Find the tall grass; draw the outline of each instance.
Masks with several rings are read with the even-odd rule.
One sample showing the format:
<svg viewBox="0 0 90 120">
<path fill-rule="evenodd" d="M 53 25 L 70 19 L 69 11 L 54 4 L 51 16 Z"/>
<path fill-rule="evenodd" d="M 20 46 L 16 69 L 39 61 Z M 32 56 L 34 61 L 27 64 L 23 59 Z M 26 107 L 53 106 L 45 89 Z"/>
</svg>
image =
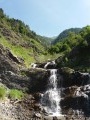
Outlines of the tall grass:
<svg viewBox="0 0 90 120">
<path fill-rule="evenodd" d="M 11 89 L 9 93 L 9 97 L 12 99 L 22 99 L 24 97 L 24 93 L 22 91 L 15 89 Z"/>
<path fill-rule="evenodd" d="M 4 98 L 6 95 L 6 89 L 5 88 L 0 86 L 0 99 L 4 99 Z"/>
</svg>

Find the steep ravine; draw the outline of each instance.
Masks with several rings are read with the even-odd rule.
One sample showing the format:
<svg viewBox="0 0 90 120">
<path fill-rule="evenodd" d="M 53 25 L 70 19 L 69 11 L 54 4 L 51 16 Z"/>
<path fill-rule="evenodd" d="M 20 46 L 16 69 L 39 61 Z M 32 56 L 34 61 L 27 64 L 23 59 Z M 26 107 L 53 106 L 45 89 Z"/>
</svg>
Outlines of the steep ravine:
<svg viewBox="0 0 90 120">
<path fill-rule="evenodd" d="M 0 114 L 2 114 L 0 119 L 5 120 L 31 120 L 38 119 L 45 120 L 55 120 L 60 119 L 64 120 L 69 119 L 69 120 L 73 118 L 74 119 L 78 119 L 78 120 L 82 119 L 82 120 L 87 118 L 87 120 L 89 120 L 90 112 L 90 74 L 88 73 L 82 73 L 78 71 L 75 71 L 69 68 L 65 67 L 61 68 L 57 68 L 55 61 L 50 61 L 48 65 L 46 66 L 45 67 L 46 63 L 39 64 L 38 63 L 36 68 L 32 68 L 26 69 L 22 62 L 16 57 L 10 52 L 12 51 L 7 50 L 1 46 L 0 47 L 0 82 L 9 88 L 9 89 L 14 88 L 22 90 L 25 92 L 29 93 L 28 94 L 23 100 L 19 101 L 17 100 L 13 101 L 10 99 L 8 98 L 4 100 L 6 101 L 0 101 Z M 60 112 L 61 116 L 49 116 L 49 114 L 45 110 L 40 102 L 43 94 L 47 91 L 49 78 L 50 78 L 50 69 L 57 69 L 57 85 L 54 89 L 58 89 L 60 93 L 60 100 L 59 104 L 57 104 L 60 108 Z"/>
</svg>

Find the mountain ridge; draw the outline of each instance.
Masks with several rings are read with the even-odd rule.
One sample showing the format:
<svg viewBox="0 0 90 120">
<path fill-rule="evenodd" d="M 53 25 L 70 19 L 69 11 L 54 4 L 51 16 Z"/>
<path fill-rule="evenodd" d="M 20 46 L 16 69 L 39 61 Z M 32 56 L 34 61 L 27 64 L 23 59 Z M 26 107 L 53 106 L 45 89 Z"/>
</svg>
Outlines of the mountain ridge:
<svg viewBox="0 0 90 120">
<path fill-rule="evenodd" d="M 76 34 L 80 32 L 81 30 L 81 28 L 70 28 L 68 29 L 67 29 L 63 31 L 56 37 L 52 43 L 53 44 L 55 44 L 61 41 L 63 40 L 61 39 L 64 39 L 69 36 L 67 35 L 71 32 L 75 33 Z"/>
<path fill-rule="evenodd" d="M 4 12 L 1 8 L 0 10 L 0 44 L 2 45 L 10 51 L 12 55 L 17 57 L 18 59 L 22 60 L 24 64 L 28 67 L 30 67 L 31 63 L 36 63 L 45 62 L 49 60 L 54 60 L 58 58 L 59 57 L 63 57 L 63 61 L 62 62 L 60 61 L 62 65 L 68 65 L 68 67 L 73 67 L 73 66 L 71 62 L 71 58 L 67 57 L 72 53 L 74 53 L 76 52 L 71 52 L 77 50 L 77 48 L 79 48 L 78 50 L 82 49 L 83 45 L 84 46 L 83 50 L 87 51 L 87 61 L 89 66 L 89 59 L 88 54 L 89 56 L 88 50 L 87 50 L 89 46 L 89 39 L 90 26 L 87 26 L 83 28 L 73 28 L 67 29 L 62 32 L 55 38 L 50 38 L 43 36 L 38 35 L 33 31 L 30 30 L 29 26 L 24 23 L 20 20 L 14 19 L 15 18 L 10 18 L 4 14 Z M 74 57 L 72 58 L 77 58 L 75 62 L 78 62 L 78 60 L 78 58 L 80 63 L 81 58 L 85 59 L 79 53 L 79 59 L 77 56 L 78 56 L 76 53 L 76 56 L 73 54 Z M 80 64 L 78 63 L 78 67 Z M 86 67 L 88 67 L 87 65 Z M 55 42 L 57 43 L 54 43 Z M 51 44 L 52 43 L 54 44 Z"/>
</svg>

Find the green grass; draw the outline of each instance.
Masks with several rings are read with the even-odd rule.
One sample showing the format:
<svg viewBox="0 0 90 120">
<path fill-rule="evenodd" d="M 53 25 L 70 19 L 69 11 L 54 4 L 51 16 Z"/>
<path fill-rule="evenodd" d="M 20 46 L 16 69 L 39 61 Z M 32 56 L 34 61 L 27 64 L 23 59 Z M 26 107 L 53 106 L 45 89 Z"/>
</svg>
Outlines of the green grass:
<svg viewBox="0 0 90 120">
<path fill-rule="evenodd" d="M 7 90 L 4 86 L 0 86 L 0 99 L 4 99 L 4 98 L 9 96 L 10 99 L 22 99 L 23 98 L 25 94 L 20 90 L 14 89 Z"/>
<path fill-rule="evenodd" d="M 30 48 L 28 49 L 19 45 L 14 45 L 9 41 L 8 41 L 3 37 L 1 37 L 0 40 L 0 44 L 1 44 L 5 47 L 9 48 L 13 54 L 20 58 L 22 58 L 24 60 L 25 64 L 27 67 L 33 62 L 35 62 L 34 55 L 33 57 L 33 52 L 32 48 Z"/>
<path fill-rule="evenodd" d="M 13 44 L 12 42 L 8 40 L 4 37 L 1 35 L 0 36 L 1 36 L 0 39 L 0 44 L 4 45 L 2 46 L 9 48 L 7 49 L 11 49 L 10 50 L 13 54 L 19 58 L 22 58 L 24 61 L 24 65 L 25 63 L 26 67 L 30 67 L 31 62 L 32 63 L 39 62 L 44 62 L 48 60 L 48 59 L 53 60 L 59 57 L 61 54 L 54 54 L 52 55 L 50 54 L 46 51 L 44 51 L 44 47 L 38 42 L 33 39 L 28 39 L 27 37 L 26 41 L 29 42 L 31 41 L 29 40 L 33 41 L 33 43 L 36 47 L 38 50 L 42 51 L 42 53 L 38 53 L 37 51 L 33 51 L 33 47 L 29 47 L 27 48 L 17 44 Z M 18 42 L 23 42 L 21 40 Z M 46 53 L 46 54 L 43 53 L 47 52 Z"/>
<path fill-rule="evenodd" d="M 15 89 L 11 89 L 9 93 L 9 97 L 12 99 L 22 99 L 24 97 L 24 93 L 22 91 Z"/>
<path fill-rule="evenodd" d="M 0 99 L 4 99 L 4 98 L 6 95 L 6 89 L 5 88 L 0 86 Z"/>
<path fill-rule="evenodd" d="M 1 44 L 5 47 L 9 48 L 14 55 L 18 57 L 23 59 L 24 61 L 24 63 L 28 68 L 33 61 L 33 63 L 36 62 L 43 62 L 48 60 L 49 59 L 53 60 L 54 59 L 59 57 L 60 55 L 61 54 L 56 54 L 52 55 L 47 53 L 46 55 L 45 55 L 41 53 L 40 54 L 36 53 L 33 52 L 33 48 L 26 48 L 19 45 L 13 45 L 10 41 L 6 40 L 2 35 L 0 39 L 0 44 Z M 38 49 L 39 48 L 41 50 L 43 51 L 41 52 L 45 52 L 43 47 L 36 41 L 34 41 L 34 43 Z"/>
<path fill-rule="evenodd" d="M 50 60 L 54 60 L 63 55 L 64 54 L 58 53 L 60 54 L 53 54 L 53 55 L 48 53 L 45 55 L 40 55 L 38 59 L 39 59 L 39 62 L 44 62 L 48 60 L 49 59 Z"/>
</svg>

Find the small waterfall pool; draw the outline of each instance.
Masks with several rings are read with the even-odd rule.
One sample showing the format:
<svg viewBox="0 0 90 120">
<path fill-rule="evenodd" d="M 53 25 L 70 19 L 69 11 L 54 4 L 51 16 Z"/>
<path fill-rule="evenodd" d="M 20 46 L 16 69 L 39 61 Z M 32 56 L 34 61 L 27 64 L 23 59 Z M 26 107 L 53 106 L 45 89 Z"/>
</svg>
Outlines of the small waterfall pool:
<svg viewBox="0 0 90 120">
<path fill-rule="evenodd" d="M 57 87 L 57 79 L 58 81 L 57 76 L 57 69 L 50 69 L 50 75 L 48 83 L 47 91 L 44 93 L 41 99 L 41 103 L 45 110 L 48 114 L 48 115 L 55 116 L 60 116 L 61 115 L 60 100 L 61 100 L 60 91 Z"/>
</svg>

